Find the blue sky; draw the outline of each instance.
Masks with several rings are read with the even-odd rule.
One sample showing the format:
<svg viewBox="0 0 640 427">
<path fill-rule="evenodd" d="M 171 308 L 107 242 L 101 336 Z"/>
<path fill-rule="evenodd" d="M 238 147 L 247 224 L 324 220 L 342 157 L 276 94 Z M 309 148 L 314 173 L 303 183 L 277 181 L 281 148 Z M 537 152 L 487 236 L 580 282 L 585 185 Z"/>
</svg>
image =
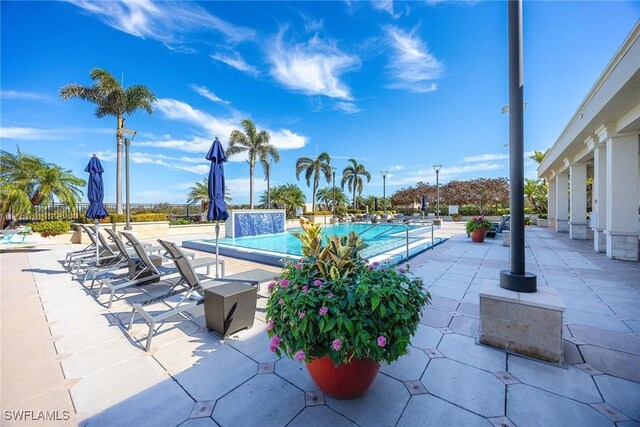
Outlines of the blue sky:
<svg viewBox="0 0 640 427">
<path fill-rule="evenodd" d="M 298 183 L 310 201 L 311 191 L 304 181 L 295 181 L 295 160 L 327 151 L 340 172 L 353 156 L 373 174 L 371 183 L 365 185 L 364 195 L 382 196 L 381 170 L 388 170 L 386 194 L 421 181 L 435 183 L 433 164 L 442 163 L 441 182 L 457 179 L 508 176 L 508 116 L 500 113 L 508 101 L 507 58 L 507 4 L 503 2 L 373 2 L 355 1 L 309 2 L 13 2 L 1 1 L 1 97 L 0 142 L 4 150 L 15 151 L 16 147 L 69 169 L 82 178 L 91 153 L 98 153 L 105 169 L 105 202 L 115 202 L 115 118 L 95 118 L 93 105 L 79 100 L 62 101 L 57 94 L 65 83 L 92 84 L 88 72 L 95 67 L 105 68 L 127 85 L 145 84 L 158 96 L 153 115 L 138 111 L 127 119 L 126 127 L 138 131 L 131 148 L 132 167 L 131 186 L 132 202 L 185 202 L 187 189 L 207 174 L 208 166 L 205 155 L 215 135 L 226 145 L 229 135 L 246 116 L 271 134 L 271 142 L 280 149 L 281 162 L 272 168 L 272 185 Z M 640 2 L 524 2 L 525 151 L 541 150 L 551 146 L 640 16 Z M 231 158 L 225 170 L 233 203 L 248 203 L 248 165 L 241 157 Z M 256 197 L 266 186 L 262 169 L 256 168 Z M 535 177 L 534 163 L 525 163 L 526 176 Z"/>
</svg>

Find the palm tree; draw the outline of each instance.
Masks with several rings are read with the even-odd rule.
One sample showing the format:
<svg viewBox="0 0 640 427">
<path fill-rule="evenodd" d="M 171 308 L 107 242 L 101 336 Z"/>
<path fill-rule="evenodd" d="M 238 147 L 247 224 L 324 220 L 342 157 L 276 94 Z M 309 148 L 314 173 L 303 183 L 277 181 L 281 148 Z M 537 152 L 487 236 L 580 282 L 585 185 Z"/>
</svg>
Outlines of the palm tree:
<svg viewBox="0 0 640 427">
<path fill-rule="evenodd" d="M 353 208 L 356 209 L 357 204 L 356 193 L 361 194 L 363 189 L 364 183 L 363 177 L 367 178 L 367 182 L 370 182 L 371 178 L 371 174 L 365 169 L 364 165 L 358 163 L 356 159 L 348 159 L 351 164 L 343 169 L 343 176 L 341 180 L 341 186 L 343 190 L 346 183 L 350 192 L 351 191 L 353 195 Z"/>
<path fill-rule="evenodd" d="M 89 87 L 73 83 L 64 86 L 60 91 L 61 98 L 65 100 L 72 98 L 77 98 L 88 101 L 97 105 L 95 115 L 99 118 L 107 116 L 115 116 L 117 120 L 116 136 L 117 148 L 116 179 L 116 213 L 123 213 L 121 197 L 122 189 L 122 151 L 124 120 L 124 115 L 130 115 L 139 109 L 144 109 L 150 115 L 153 111 L 152 103 L 156 100 L 155 95 L 144 85 L 134 85 L 124 89 L 120 83 L 106 70 L 99 68 L 93 68 L 90 73 L 90 78 L 96 82 Z"/>
<path fill-rule="evenodd" d="M 227 157 L 242 153 L 247 152 L 250 171 L 250 209 L 254 209 L 253 198 L 253 178 L 256 161 L 260 161 L 264 168 L 267 169 L 270 158 L 277 162 L 280 158 L 279 153 L 276 147 L 269 143 L 270 137 L 269 133 L 263 130 L 258 132 L 255 125 L 250 119 L 246 118 L 241 122 L 245 132 L 238 130 L 233 130 L 230 136 L 229 143 L 226 152 Z"/>
<path fill-rule="evenodd" d="M 278 209 L 285 209 L 288 218 L 291 218 L 295 216 L 296 207 L 302 207 L 305 203 L 305 195 L 296 184 L 284 184 L 286 185 L 276 186 L 271 189 L 270 199 L 273 206 Z M 268 196 L 266 191 L 260 196 L 260 203 L 264 206 L 266 205 Z"/>
<path fill-rule="evenodd" d="M 193 204 L 197 202 L 201 202 L 201 207 L 203 212 L 208 209 L 209 194 L 208 191 L 208 177 L 204 177 L 201 181 L 197 182 L 192 186 L 187 194 L 187 202 L 189 205 Z M 231 203 L 232 199 L 229 194 L 227 186 L 225 184 L 225 194 L 224 199 L 226 203 Z"/>
<path fill-rule="evenodd" d="M 330 183 L 332 172 L 330 165 L 330 157 L 326 152 L 322 152 L 315 160 L 304 156 L 299 158 L 296 163 L 296 178 L 300 180 L 300 175 L 304 170 L 305 174 L 305 178 L 308 186 L 311 186 L 311 180 L 313 177 L 312 198 L 312 211 L 315 211 L 316 192 L 318 188 L 321 175 L 323 175 L 327 183 Z"/>
<path fill-rule="evenodd" d="M 348 204 L 348 199 L 344 192 L 341 188 L 336 186 L 337 187 L 327 187 L 318 189 L 316 196 L 316 200 L 320 203 L 324 203 L 327 211 L 332 211 L 331 207 L 334 203 L 334 194 L 335 196 L 335 207 Z"/>
<path fill-rule="evenodd" d="M 545 149 L 547 150 L 541 151 L 534 150 L 533 155 L 529 156 L 529 158 L 535 161 L 539 164 L 543 161 L 549 150 L 550 149 Z"/>
<path fill-rule="evenodd" d="M 51 163 L 47 163 L 39 157 L 22 153 L 18 150 L 16 155 L 3 150 L 0 153 L 0 212 L 1 216 L 0 224 L 4 224 L 7 214 L 12 211 L 15 216 L 20 216 L 33 211 L 33 206 L 44 203 L 49 203 L 55 196 L 64 204 L 73 209 L 82 194 L 80 187 L 85 186 L 85 181 L 73 175 L 70 170 L 66 170 Z"/>
</svg>

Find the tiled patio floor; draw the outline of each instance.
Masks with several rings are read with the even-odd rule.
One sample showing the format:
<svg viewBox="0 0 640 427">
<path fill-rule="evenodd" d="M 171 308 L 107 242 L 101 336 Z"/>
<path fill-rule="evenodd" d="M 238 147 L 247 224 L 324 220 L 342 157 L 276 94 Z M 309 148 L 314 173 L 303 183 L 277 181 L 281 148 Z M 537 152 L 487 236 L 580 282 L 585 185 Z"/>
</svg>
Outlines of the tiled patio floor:
<svg viewBox="0 0 640 427">
<path fill-rule="evenodd" d="M 2 425 L 31 425 L 35 423 L 8 420 L 4 411 L 69 411 L 70 420 L 36 423 L 40 425 L 195 426 L 313 426 L 317 425 L 408 426 L 465 426 L 476 425 L 559 426 L 640 425 L 640 263 L 614 261 L 592 251 L 591 242 L 570 241 L 568 235 L 534 227 L 527 230 L 527 270 L 538 274 L 538 285 L 556 287 L 566 303 L 564 342 L 567 367 L 561 368 L 475 344 L 478 328 L 478 290 L 483 279 L 497 279 L 500 270 L 508 267 L 509 249 L 498 239 L 472 245 L 463 233 L 410 261 L 413 271 L 423 277 L 433 295 L 433 304 L 427 307 L 409 353 L 391 365 L 386 365 L 365 397 L 344 402 L 319 394 L 302 365 L 269 352 L 264 320 L 265 298 L 259 298 L 255 326 L 224 341 L 205 331 L 201 307 L 189 320 L 178 317 L 166 323 L 154 338 L 151 352 L 141 350 L 147 326 L 136 323 L 130 336 L 125 329 L 136 294 L 130 293 L 108 310 L 97 304 L 94 298 L 57 264 L 71 246 L 50 246 L 41 251 L 0 254 L 2 265 Z M 250 263 L 229 260 L 228 273 L 251 268 Z"/>
</svg>

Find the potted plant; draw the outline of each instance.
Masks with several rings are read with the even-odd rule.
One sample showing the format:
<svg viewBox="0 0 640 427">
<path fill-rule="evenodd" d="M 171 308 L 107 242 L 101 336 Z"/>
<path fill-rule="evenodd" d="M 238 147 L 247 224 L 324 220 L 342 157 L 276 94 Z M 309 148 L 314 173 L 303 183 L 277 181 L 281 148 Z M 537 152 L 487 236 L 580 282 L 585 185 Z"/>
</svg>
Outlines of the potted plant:
<svg viewBox="0 0 640 427">
<path fill-rule="evenodd" d="M 360 251 L 367 246 L 354 231 L 347 236 L 326 236 L 324 245 L 320 224 L 311 224 L 301 218 L 302 232 L 296 234 L 303 244 L 303 258 L 298 261 L 288 261 L 277 279 L 269 285 L 269 296 L 266 311 L 268 333 L 271 338 L 270 348 L 280 356 L 285 355 L 298 361 L 304 361 L 313 380 L 324 393 L 337 398 L 352 398 L 362 395 L 374 381 L 381 363 L 390 363 L 406 353 L 411 337 L 415 334 L 424 305 L 429 303 L 430 294 L 424 289 L 422 279 L 409 274 L 407 269 L 386 267 L 374 263 L 370 264 L 360 256 Z"/>
<path fill-rule="evenodd" d="M 492 228 L 492 224 L 490 221 L 486 220 L 484 216 L 474 216 L 466 222 L 466 230 L 467 234 L 471 236 L 473 242 L 483 242 L 486 236 L 487 231 Z"/>
</svg>

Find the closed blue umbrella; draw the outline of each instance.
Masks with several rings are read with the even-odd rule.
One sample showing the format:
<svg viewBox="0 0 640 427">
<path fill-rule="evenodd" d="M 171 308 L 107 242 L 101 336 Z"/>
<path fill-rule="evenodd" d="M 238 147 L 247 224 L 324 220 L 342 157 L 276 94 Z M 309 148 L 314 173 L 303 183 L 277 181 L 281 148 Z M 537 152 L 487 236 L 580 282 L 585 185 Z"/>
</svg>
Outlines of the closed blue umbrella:
<svg viewBox="0 0 640 427">
<path fill-rule="evenodd" d="M 379 209 L 378 200 L 377 196 L 375 199 L 374 197 L 374 210 L 376 213 Z"/>
<path fill-rule="evenodd" d="M 207 219 L 211 221 L 216 221 L 215 232 L 216 230 L 216 277 L 218 277 L 219 240 L 219 221 L 225 221 L 228 217 L 228 213 L 224 197 L 225 187 L 224 168 L 223 164 L 226 160 L 223 147 L 218 138 L 216 137 L 206 157 L 211 163 L 208 179 L 208 187 L 209 203 Z"/>
<path fill-rule="evenodd" d="M 421 208 L 422 212 L 426 212 L 427 208 L 427 201 L 426 196 L 423 195 L 422 197 L 421 204 Z"/>
<path fill-rule="evenodd" d="M 90 204 L 85 214 L 86 217 L 95 220 L 95 231 L 96 235 L 95 239 L 96 243 L 96 265 L 99 261 L 99 240 L 97 236 L 99 225 L 98 219 L 102 219 L 108 216 L 108 214 L 103 205 L 104 193 L 104 189 L 102 177 L 104 170 L 97 156 L 94 153 L 84 171 L 89 173 L 88 190 L 87 194 Z"/>
</svg>

